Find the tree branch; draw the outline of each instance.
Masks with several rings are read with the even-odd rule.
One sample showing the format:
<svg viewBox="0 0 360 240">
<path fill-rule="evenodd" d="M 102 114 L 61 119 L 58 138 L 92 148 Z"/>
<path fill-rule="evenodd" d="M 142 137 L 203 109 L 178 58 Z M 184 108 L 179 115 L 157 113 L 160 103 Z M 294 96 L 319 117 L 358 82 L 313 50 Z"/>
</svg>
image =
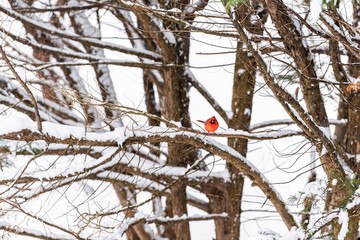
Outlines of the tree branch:
<svg viewBox="0 0 360 240">
<path fill-rule="evenodd" d="M 10 69 L 14 75 L 16 79 L 28 94 L 32 102 L 34 108 L 35 116 L 37 123 L 37 127 L 40 132 L 42 131 L 42 127 L 41 120 L 40 116 L 37 102 L 32 93 L 28 87 L 21 79 L 17 72 L 15 70 L 7 57 L 7 56 L 2 47 L 1 45 L 0 48 L 0 52 L 3 58 Z"/>
</svg>

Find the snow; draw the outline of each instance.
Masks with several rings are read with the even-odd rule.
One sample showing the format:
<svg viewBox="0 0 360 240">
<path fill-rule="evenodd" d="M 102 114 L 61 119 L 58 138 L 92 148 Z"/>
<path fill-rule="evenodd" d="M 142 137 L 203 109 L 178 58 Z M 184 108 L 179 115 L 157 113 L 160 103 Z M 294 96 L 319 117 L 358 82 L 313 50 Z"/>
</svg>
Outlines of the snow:
<svg viewBox="0 0 360 240">
<path fill-rule="evenodd" d="M 185 215 L 181 216 L 174 215 L 176 216 L 172 217 L 151 216 L 153 215 L 146 216 L 140 215 L 126 220 L 119 228 L 115 230 L 115 233 L 111 234 L 108 239 L 118 239 L 117 237 L 123 235 L 128 228 L 130 226 L 138 222 L 143 221 L 147 222 L 149 223 L 158 221 L 159 222 L 173 222 L 175 221 L 196 219 L 198 221 L 212 219 L 216 217 L 221 217 L 225 218 L 229 215 L 226 213 L 221 213 L 219 214 L 195 215 L 189 216 Z"/>
<path fill-rule="evenodd" d="M 322 10 L 322 6 L 323 0 L 311 0 L 310 3 L 310 7 L 309 20 L 312 24 L 316 24 L 320 17 L 321 12 Z"/>
<path fill-rule="evenodd" d="M 166 41 L 171 44 L 175 45 L 177 42 L 174 35 L 171 31 L 167 30 L 162 26 L 162 21 L 161 23 L 160 19 L 154 18 L 152 20 L 157 26 L 159 30 L 158 31 L 162 33 Z"/>
<path fill-rule="evenodd" d="M 247 131 L 239 130 L 227 129 L 227 130 L 220 132 L 218 132 L 218 135 L 230 136 L 229 135 L 236 137 L 234 136 L 241 136 L 252 139 L 273 139 L 280 138 L 288 136 L 299 135 L 303 132 L 302 131 L 290 130 L 268 131 L 270 132 L 248 133 Z"/>
<path fill-rule="evenodd" d="M 256 24 L 259 19 L 258 15 L 252 15 L 251 14 L 250 19 L 251 24 Z"/>
<path fill-rule="evenodd" d="M 346 209 L 344 210 L 341 209 L 338 218 L 339 216 L 339 220 L 338 223 L 341 224 L 341 228 L 339 233 L 338 236 L 338 240 L 344 240 L 347 232 L 348 230 L 348 220 L 349 222 L 348 211 Z"/>
<path fill-rule="evenodd" d="M 114 152 L 114 150 L 108 149 L 104 150 L 104 154 L 101 158 L 97 159 L 93 159 L 89 156 L 80 154 L 69 164 L 69 159 L 64 156 L 62 161 L 59 161 L 50 168 L 45 170 L 41 170 L 41 168 L 35 166 L 39 164 L 37 161 L 33 161 L 29 166 L 25 165 L 26 169 L 22 172 L 17 169 L 10 169 L 5 173 L 0 176 L 0 181 L 11 181 L 15 178 L 26 178 L 28 177 L 38 181 L 48 180 L 46 181 L 55 180 L 56 178 L 63 179 L 70 178 L 74 176 L 82 174 L 82 177 L 98 172 L 100 172 L 109 167 L 113 166 L 118 163 L 119 159 L 115 157 L 109 161 L 108 159 Z M 84 159 L 92 159 L 92 161 L 84 161 Z M 44 161 L 42 158 L 40 161 Z M 21 176 L 17 173 L 22 174 Z M 13 177 L 17 175 L 17 177 Z"/>
<path fill-rule="evenodd" d="M 346 209 L 350 210 L 351 209 L 359 205 L 360 205 L 360 188 L 358 188 L 353 195 L 354 197 L 352 201 L 346 205 Z"/>
<path fill-rule="evenodd" d="M 328 139 L 331 140 L 332 138 L 332 134 L 330 130 L 330 127 L 320 127 L 319 125 L 319 128 Z"/>
<path fill-rule="evenodd" d="M 324 14 L 322 17 L 326 20 L 331 27 L 341 36 L 342 36 L 347 39 L 345 40 L 348 42 L 353 46 L 351 47 L 357 48 L 356 45 L 356 43 L 355 45 L 349 35 L 344 35 L 342 31 L 337 24 L 335 24 L 334 20 L 330 17 L 328 15 Z M 335 39 L 337 39 L 336 36 Z"/>
<path fill-rule="evenodd" d="M 301 229 L 297 229 L 294 227 L 292 228 L 291 228 L 290 232 L 280 239 L 281 240 L 290 240 L 301 239 L 305 239 L 306 235 L 304 232 L 305 231 Z"/>
<path fill-rule="evenodd" d="M 44 171 L 37 171 L 29 174 L 29 176 L 39 179 L 39 180 L 48 179 L 59 177 L 70 177 L 77 174 L 85 172 L 85 173 L 90 174 L 94 172 L 98 172 L 110 167 L 114 166 L 119 160 L 115 157 L 108 161 L 108 158 L 111 157 L 114 152 L 107 149 L 103 157 L 94 160 L 90 162 L 85 162 L 83 159 L 87 158 L 87 156 L 83 156 L 82 160 L 80 155 L 77 159 L 78 163 L 74 161 L 71 166 L 66 167 L 56 166 L 59 168 L 52 168 L 48 170 Z"/>
<path fill-rule="evenodd" d="M 270 120 L 253 124 L 250 126 L 250 129 L 255 129 L 260 128 L 264 126 L 279 125 L 288 124 L 292 124 L 294 123 L 292 119 L 279 119 L 277 120 Z"/>
<path fill-rule="evenodd" d="M 11 133 L 20 131 L 24 129 L 28 129 L 33 132 L 37 131 L 36 123 L 29 118 L 28 117 L 24 117 L 4 116 L 0 116 L 1 127 L 0 130 L 0 134 L 3 135 Z"/>
<path fill-rule="evenodd" d="M 181 122 L 175 121 L 170 121 L 169 123 L 180 128 L 181 126 L 182 128 Z"/>
<path fill-rule="evenodd" d="M 305 239 L 306 235 L 303 230 L 299 229 L 297 229 L 293 227 L 286 235 L 282 236 L 268 228 L 262 228 L 257 232 L 259 233 L 248 238 L 245 239 L 248 240 L 296 240 Z"/>
<path fill-rule="evenodd" d="M 332 185 L 335 186 L 336 186 L 336 185 L 338 181 L 337 179 L 333 179 L 332 181 Z"/>
<path fill-rule="evenodd" d="M 289 125 L 294 124 L 294 121 L 291 119 L 278 119 L 274 120 L 270 120 L 257 123 L 251 125 L 250 128 L 252 130 L 265 127 L 272 126 Z M 331 124 L 338 125 L 342 125 L 346 124 L 347 120 L 343 119 L 338 120 L 336 119 L 330 119 L 329 122 Z M 325 129 L 324 131 L 324 135 L 329 135 L 329 129 Z"/>
<path fill-rule="evenodd" d="M 220 143 L 209 137 L 203 136 L 199 136 L 198 133 L 188 133 L 176 131 L 171 132 L 167 129 L 159 127 L 143 127 L 139 129 L 134 128 L 128 129 L 123 127 L 117 128 L 112 132 L 98 133 L 87 132 L 81 127 L 66 126 L 59 124 L 51 123 L 47 122 L 43 122 L 43 134 L 60 139 L 76 138 L 77 139 L 84 139 L 96 141 L 115 141 L 121 146 L 123 141 L 132 136 L 145 137 L 158 134 L 164 136 L 175 138 L 178 136 L 188 136 L 196 139 L 206 144 L 210 144 L 216 148 L 231 155 L 241 160 L 244 164 L 248 166 L 252 173 L 261 177 L 263 184 L 269 184 L 267 180 L 257 168 L 249 161 L 232 148 L 226 145 Z M 118 162 L 118 158 L 111 158 L 110 162 L 108 159 L 114 152 L 111 148 L 103 153 L 103 157 L 90 162 L 84 162 L 79 158 L 80 162 L 76 162 L 70 167 L 65 169 L 62 167 L 58 169 L 54 168 L 44 171 L 33 172 L 31 176 L 38 179 L 48 179 L 63 176 L 71 176 L 75 174 L 84 172 L 89 174 L 92 172 L 98 172 L 112 166 Z M 121 158 L 121 162 L 141 169 L 146 172 L 149 169 L 156 169 L 156 174 L 163 174 L 177 176 L 183 175 L 185 169 L 177 167 L 166 167 L 162 166 L 156 167 L 157 164 L 142 160 L 136 155 L 132 155 L 129 153 L 127 158 Z M 25 118 L 9 117 L 0 117 L 0 123 L 3 122 L 7 123 L 4 128 L 0 129 L 0 135 L 19 131 L 26 129 L 38 133 L 35 122 Z M 194 171 L 194 173 L 189 173 L 189 178 L 201 178 L 211 176 L 224 178 L 225 182 L 229 176 L 227 172 L 214 173 L 203 171 Z M 225 132 L 234 134 L 239 131 L 229 130 Z M 281 195 L 277 193 L 277 197 L 281 199 Z M 271 190 L 276 193 L 276 189 Z"/>
<path fill-rule="evenodd" d="M 144 137 L 159 134 L 163 136 L 175 137 L 178 135 L 184 135 L 183 132 L 174 131 L 172 132 L 167 129 L 159 127 L 145 127 L 138 129 L 128 129 L 124 127 L 116 128 L 114 131 L 101 133 L 86 132 L 84 127 L 69 126 L 48 122 L 43 122 L 43 130 L 42 134 L 59 139 L 63 140 L 72 138 L 93 141 L 113 141 L 120 145 L 129 137 L 135 136 Z M 115 164 L 119 161 L 116 157 L 109 162 L 107 160 L 114 152 L 111 148 L 103 151 L 103 157 L 86 163 L 82 160 L 87 157 L 79 155 L 73 162 L 71 167 L 63 167 L 58 164 L 53 168 L 46 171 L 42 171 L 30 172 L 23 175 L 24 177 L 29 176 L 42 180 L 51 178 L 71 176 L 78 173 L 86 172 L 91 169 L 93 170 L 87 174 L 100 171 Z M 158 175 L 181 176 L 187 171 L 187 168 L 162 166 L 148 160 L 141 159 L 136 155 L 128 153 L 127 157 L 123 157 L 120 161 L 130 166 L 138 168 L 145 172 L 155 169 L 153 173 Z M 0 129 L 0 135 L 5 135 L 14 132 L 19 132 L 26 129 L 38 134 L 36 122 L 26 117 L 0 116 L 0 123 L 2 123 L 3 128 Z M 210 177 L 221 178 L 225 181 L 228 181 L 229 175 L 227 171 L 214 172 L 210 171 L 193 171 L 188 174 L 187 178 L 208 178 Z M 2 180 L 9 179 L 13 176 L 9 172 L 1 177 Z M 186 133 L 191 136 L 196 137 L 198 134 Z M 213 141 L 205 137 L 202 141 Z M 114 178 L 114 174 L 108 176 Z M 104 175 L 99 175 L 103 177 Z"/>
<path fill-rule="evenodd" d="M 42 134 L 62 140 L 74 138 L 79 139 L 86 139 L 92 141 L 112 141 L 117 142 L 120 146 L 125 139 L 125 128 L 121 127 L 117 128 L 111 132 L 95 133 L 91 132 L 87 132 L 86 128 L 77 126 L 68 126 L 61 124 L 43 121 L 42 124 L 43 127 Z M 0 122 L 3 126 L 0 130 L 0 135 L 6 135 L 15 132 L 19 132 L 27 129 L 34 133 L 40 133 L 37 129 L 37 123 L 33 121 L 27 117 L 4 116 L 0 116 Z"/>
<path fill-rule="evenodd" d="M 315 182 L 310 182 L 307 184 L 305 186 L 303 192 L 304 190 L 304 196 L 310 196 L 310 197 L 314 196 L 319 195 L 319 192 L 320 194 L 323 188 L 318 181 L 313 181 Z"/>
<path fill-rule="evenodd" d="M 121 161 L 123 163 L 127 166 L 132 167 L 141 171 L 141 172 L 148 173 L 158 176 L 164 175 L 174 177 L 174 176 L 179 177 L 183 177 L 189 179 L 203 179 L 203 182 L 210 178 L 217 178 L 221 179 L 225 182 L 229 181 L 230 177 L 228 171 L 224 170 L 225 171 L 194 171 L 188 172 L 189 168 L 170 166 L 166 166 L 159 164 L 155 163 L 151 161 L 140 158 L 136 155 L 128 153 L 126 158 L 122 158 Z M 198 163 L 194 163 L 195 166 Z"/>
<path fill-rule="evenodd" d="M 262 228 L 257 232 L 259 233 L 248 238 L 245 239 L 248 240 L 269 240 L 280 239 L 281 237 L 280 235 L 275 232 L 274 232 L 268 228 Z"/>
<path fill-rule="evenodd" d="M 55 234 L 48 232 L 43 232 L 36 230 L 33 228 L 26 228 L 17 226 L 5 221 L 0 221 L 0 228 L 6 228 L 13 229 L 18 233 L 25 233 L 40 237 L 39 238 L 39 239 L 43 238 L 47 239 L 45 238 L 63 239 L 63 240 L 74 239 L 71 235 Z"/>
<path fill-rule="evenodd" d="M 245 71 L 246 73 L 246 70 L 241 68 L 239 68 L 237 72 L 238 75 L 240 75 L 244 73 Z"/>
</svg>

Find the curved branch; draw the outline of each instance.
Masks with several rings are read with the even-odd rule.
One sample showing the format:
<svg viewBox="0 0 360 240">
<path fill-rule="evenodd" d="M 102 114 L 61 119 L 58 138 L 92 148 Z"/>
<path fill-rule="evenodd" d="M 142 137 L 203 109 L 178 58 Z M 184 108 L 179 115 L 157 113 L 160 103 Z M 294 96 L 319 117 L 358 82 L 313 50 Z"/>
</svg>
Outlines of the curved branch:
<svg viewBox="0 0 360 240">
<path fill-rule="evenodd" d="M 0 52 L 3 58 L 10 69 L 14 75 L 16 79 L 28 94 L 32 102 L 34 109 L 35 116 L 37 123 L 37 127 L 40 132 L 42 131 L 42 125 L 38 107 L 37 102 L 34 97 L 32 93 L 26 84 L 22 81 L 20 77 L 13 67 L 8 58 L 2 47 L 0 45 Z"/>
<path fill-rule="evenodd" d="M 189 129 L 192 132 L 187 132 L 156 127 L 141 128 L 137 130 L 130 130 L 126 128 L 118 128 L 112 132 L 108 132 L 103 135 L 94 133 L 88 133 L 85 135 L 84 129 L 77 127 L 66 128 L 62 127 L 62 136 L 57 137 L 56 125 L 49 123 L 44 124 L 44 134 L 29 130 L 34 129 L 33 122 L 26 126 L 26 121 L 19 120 L 22 124 L 22 130 L 15 132 L 8 132 L 17 127 L 11 125 L 18 125 L 17 122 L 6 124 L 1 134 L 0 138 L 19 140 L 26 140 L 30 141 L 39 140 L 43 140 L 52 143 L 64 143 L 74 145 L 107 146 L 117 146 L 122 145 L 110 157 L 104 156 L 102 160 L 93 163 L 85 169 L 88 172 L 105 163 L 111 161 L 116 154 L 129 144 L 149 142 L 162 142 L 187 143 L 204 149 L 224 159 L 229 162 L 245 175 L 256 185 L 260 188 L 273 204 L 290 230 L 290 228 L 297 225 L 280 196 L 270 185 L 263 175 L 246 159 L 236 151 L 228 146 L 220 144 L 214 140 L 203 135 L 221 136 L 222 135 L 205 133 Z M 69 174 L 65 177 L 72 176 Z"/>
<path fill-rule="evenodd" d="M 147 137 L 131 137 L 127 139 L 124 143 L 124 145 L 128 144 L 150 142 L 166 142 L 187 143 L 196 146 L 212 153 L 220 157 L 229 162 L 252 181 L 254 185 L 258 186 L 272 203 L 277 210 L 287 227 L 290 229 L 297 226 L 297 224 L 293 217 L 287 208 L 285 203 L 277 192 L 270 184 L 267 180 L 257 169 L 254 165 L 253 165 L 245 158 L 232 148 L 228 146 L 220 144 L 212 139 L 200 136 L 195 135 L 191 136 L 181 134 L 168 136 L 165 134 L 163 135 L 154 135 Z"/>
</svg>

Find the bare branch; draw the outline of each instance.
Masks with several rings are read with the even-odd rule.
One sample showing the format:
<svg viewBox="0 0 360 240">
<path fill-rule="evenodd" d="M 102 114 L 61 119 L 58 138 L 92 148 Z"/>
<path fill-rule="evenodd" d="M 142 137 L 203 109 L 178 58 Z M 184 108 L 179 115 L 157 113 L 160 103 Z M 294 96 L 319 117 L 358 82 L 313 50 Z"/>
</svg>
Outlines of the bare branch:
<svg viewBox="0 0 360 240">
<path fill-rule="evenodd" d="M 100 47 L 112 50 L 126 53 L 138 56 L 155 60 L 160 60 L 161 58 L 159 55 L 149 51 L 143 50 L 137 50 L 133 48 L 128 48 L 115 44 L 108 43 L 100 40 L 90 38 L 86 38 L 75 34 L 60 30 L 54 27 L 47 25 L 41 23 L 22 15 L 15 11 L 11 9 L 6 8 L 0 5 L 0 11 L 18 20 L 23 22 L 25 24 L 47 33 L 72 40 L 78 41 L 84 44 L 89 44 L 93 46 Z"/>
<path fill-rule="evenodd" d="M 3 58 L 14 75 L 16 79 L 28 94 L 32 102 L 34 109 L 36 119 L 37 123 L 38 130 L 41 132 L 42 131 L 42 127 L 41 120 L 40 116 L 37 102 L 34 97 L 32 93 L 26 84 L 22 81 L 20 77 L 13 67 L 2 47 L 0 45 L 0 52 Z"/>
</svg>

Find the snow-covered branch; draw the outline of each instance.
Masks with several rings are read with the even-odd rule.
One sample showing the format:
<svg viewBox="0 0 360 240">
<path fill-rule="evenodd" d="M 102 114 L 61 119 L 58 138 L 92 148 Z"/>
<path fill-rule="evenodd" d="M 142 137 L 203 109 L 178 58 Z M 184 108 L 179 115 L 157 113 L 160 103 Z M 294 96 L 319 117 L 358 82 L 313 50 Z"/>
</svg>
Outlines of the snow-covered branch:
<svg viewBox="0 0 360 240">
<path fill-rule="evenodd" d="M 32 65 L 39 66 L 33 70 L 37 71 L 42 70 L 47 68 L 59 66 L 74 66 L 102 64 L 123 66 L 132 67 L 144 68 L 161 69 L 161 65 L 154 63 L 145 63 L 130 61 L 113 59 L 109 59 L 104 56 L 100 56 L 96 55 L 79 52 L 75 52 L 71 50 L 63 49 L 38 43 L 34 41 L 22 38 L 4 30 L 2 31 L 8 36 L 19 42 L 41 50 L 54 54 L 58 54 L 61 56 L 71 57 L 71 58 L 87 60 L 91 62 L 87 63 L 83 63 L 67 62 L 47 63 L 43 63 L 37 62 Z"/>
<path fill-rule="evenodd" d="M 159 60 L 162 58 L 157 54 L 153 53 L 153 52 L 141 49 L 142 50 L 136 50 L 138 49 L 124 47 L 120 45 L 111 43 L 96 39 L 83 37 L 73 33 L 69 33 L 44 23 L 29 18 L 13 10 L 0 5 L 0 11 L 7 15 L 20 21 L 25 25 L 28 25 L 35 28 L 43 31 L 50 34 L 72 40 L 78 41 L 84 44 L 88 44 L 94 46 L 112 50 L 134 55 L 155 60 Z"/>
<path fill-rule="evenodd" d="M 225 213 L 221 213 L 223 214 L 209 214 L 205 215 L 183 216 L 166 217 L 156 216 L 146 216 L 144 215 L 132 218 L 127 220 L 128 221 L 124 224 L 118 229 L 115 232 L 112 236 L 122 235 L 126 232 L 128 228 L 136 224 L 143 223 L 157 223 L 166 224 L 171 222 L 190 221 L 204 221 L 212 219 L 221 218 L 227 218 L 229 214 Z"/>
<path fill-rule="evenodd" d="M 4 122 L 4 126 L 8 127 L 0 131 L 0 136 L 2 139 L 22 141 L 37 141 L 41 140 L 45 141 L 49 144 L 53 143 L 62 144 L 66 144 L 82 146 L 91 146 L 114 147 L 121 146 L 127 138 L 141 134 L 138 136 L 176 136 L 187 135 L 191 137 L 201 136 L 205 138 L 205 136 L 222 137 L 240 138 L 258 140 L 277 139 L 287 137 L 303 135 L 302 131 L 288 130 L 271 131 L 267 132 L 250 133 L 240 130 L 235 130 L 229 129 L 219 133 L 212 133 L 176 126 L 172 128 L 152 127 L 129 128 L 125 127 L 120 127 L 112 131 L 101 133 L 86 132 L 86 129 L 82 127 L 66 126 L 48 122 L 43 122 L 43 129 L 42 133 L 38 132 L 34 127 L 34 122 L 25 118 L 0 117 L 0 123 Z"/>
<path fill-rule="evenodd" d="M 30 228 L 26 228 L 12 225 L 11 223 L 6 222 L 2 221 L 1 223 L 0 221 L 0 230 L 2 230 L 20 235 L 39 239 L 52 240 L 72 240 L 75 238 L 68 235 L 52 234 L 48 232 L 46 233 Z"/>
</svg>

